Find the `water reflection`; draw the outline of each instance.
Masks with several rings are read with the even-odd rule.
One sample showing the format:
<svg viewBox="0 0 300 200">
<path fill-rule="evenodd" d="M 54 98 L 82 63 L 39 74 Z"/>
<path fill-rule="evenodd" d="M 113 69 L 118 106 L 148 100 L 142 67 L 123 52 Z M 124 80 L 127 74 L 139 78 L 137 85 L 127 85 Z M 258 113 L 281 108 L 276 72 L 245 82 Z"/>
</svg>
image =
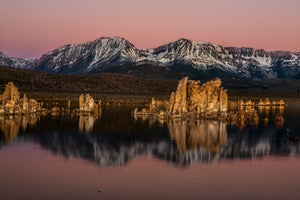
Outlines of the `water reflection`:
<svg viewBox="0 0 300 200">
<path fill-rule="evenodd" d="M 0 128 L 3 133 L 5 142 L 10 142 L 14 140 L 17 136 L 21 128 L 23 132 L 24 131 L 27 129 L 28 125 L 30 126 L 34 126 L 39 120 L 40 119 L 40 115 L 34 114 L 27 114 L 29 115 L 25 115 L 5 116 L 0 116 Z"/>
<path fill-rule="evenodd" d="M 282 118 L 278 124 L 279 127 L 283 125 L 284 119 L 283 117 L 284 113 L 285 106 L 281 106 L 283 105 L 279 106 L 259 106 L 257 107 L 258 113 L 264 123 L 265 123 L 266 127 L 269 123 L 272 116 L 276 116 L 277 115 L 282 117 Z"/>
<path fill-rule="evenodd" d="M 168 125 L 170 136 L 172 140 L 176 141 L 177 149 L 185 154 L 188 151 L 199 150 L 197 149 L 204 148 L 213 153 L 219 153 L 220 151 L 221 145 L 225 143 L 227 138 L 227 134 L 226 123 L 221 121 L 216 121 L 208 120 L 210 121 L 198 120 L 183 120 L 176 119 L 168 121 Z"/>
<path fill-rule="evenodd" d="M 125 164 L 139 155 L 151 155 L 164 160 L 180 165 L 186 165 L 193 162 L 210 162 L 214 158 L 218 158 L 220 154 L 222 146 L 226 144 L 227 137 L 226 122 L 195 120 L 171 120 L 166 123 L 168 131 L 163 133 L 168 135 L 168 137 L 162 138 L 156 138 L 156 136 L 140 135 L 138 138 L 137 135 L 124 137 L 124 135 L 115 136 L 101 132 L 101 129 L 95 130 L 89 134 L 81 134 L 82 129 L 78 132 L 66 133 L 62 134 L 55 132 L 39 135 L 38 142 L 45 148 L 50 149 L 54 152 L 67 158 L 76 157 L 91 160 L 95 163 L 101 166 L 120 166 Z M 150 121 L 152 128 L 156 128 L 154 121 Z M 79 118 L 79 122 L 84 119 L 90 118 Z M 157 125 L 161 127 L 162 123 Z"/>
<path fill-rule="evenodd" d="M 84 132 L 88 133 L 92 131 L 94 124 L 95 120 L 99 117 L 97 115 L 93 115 L 89 114 L 90 115 L 80 115 L 79 118 L 79 130 L 80 132 Z"/>
<path fill-rule="evenodd" d="M 44 116 L 30 115 L 0 118 L 0 141 L 2 145 L 8 144 L 15 139 L 22 135 L 26 143 L 27 139 L 39 143 L 43 148 L 51 150 L 56 154 L 67 158 L 74 157 L 89 160 L 100 166 L 120 166 L 124 165 L 139 155 L 151 155 L 165 161 L 173 163 L 180 166 L 188 165 L 194 163 L 203 163 L 216 162 L 222 159 L 247 159 L 261 157 L 271 155 L 278 155 L 282 156 L 299 154 L 299 142 L 289 142 L 284 135 L 284 131 L 286 127 L 286 121 L 283 117 L 286 113 L 277 108 L 264 108 L 258 110 L 261 119 L 266 118 L 270 119 L 267 125 L 262 121 L 256 126 L 245 126 L 242 130 L 238 127 L 232 126 L 227 123 L 222 121 L 204 120 L 183 120 L 175 119 L 166 121 L 162 120 L 158 121 L 153 119 L 146 118 L 142 119 L 132 119 L 129 112 L 112 112 L 106 111 L 102 117 L 98 118 L 91 115 L 79 116 Z M 292 127 L 298 127 L 298 122 L 290 120 L 295 118 L 294 114 L 289 114 L 288 125 Z"/>
</svg>

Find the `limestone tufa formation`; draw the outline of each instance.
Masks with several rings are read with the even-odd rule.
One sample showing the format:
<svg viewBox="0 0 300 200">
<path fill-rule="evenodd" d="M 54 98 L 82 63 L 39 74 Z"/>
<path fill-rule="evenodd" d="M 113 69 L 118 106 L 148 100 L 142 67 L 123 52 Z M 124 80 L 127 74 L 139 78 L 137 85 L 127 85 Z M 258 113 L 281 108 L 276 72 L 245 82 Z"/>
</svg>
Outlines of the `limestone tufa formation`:
<svg viewBox="0 0 300 200">
<path fill-rule="evenodd" d="M 81 94 L 79 97 L 79 108 L 77 111 L 76 109 L 77 113 L 82 114 L 87 114 L 91 113 L 93 114 L 97 114 L 101 113 L 101 100 L 99 101 L 99 105 L 95 103 L 95 102 L 92 96 L 88 94 L 84 95 L 85 94 Z"/>
<path fill-rule="evenodd" d="M 269 99 L 269 98 L 264 99 L 266 100 L 260 99 L 260 100 L 257 105 L 260 106 L 283 106 L 285 105 L 285 101 L 282 99 L 278 101 L 272 101 L 272 103 Z"/>
<path fill-rule="evenodd" d="M 23 97 L 24 98 L 20 98 L 20 94 L 17 87 L 12 83 L 14 82 L 9 82 L 5 87 L 5 89 L 2 95 L 0 95 L 0 114 L 22 114 L 33 113 L 42 111 L 42 109 L 39 103 L 34 99 L 28 99 L 25 93 Z"/>
<path fill-rule="evenodd" d="M 226 115 L 228 108 L 228 98 L 227 91 L 221 87 L 221 80 L 217 78 L 211 81 L 201 84 L 199 81 L 190 80 L 186 77 L 179 81 L 178 86 L 176 92 L 172 92 L 169 101 L 157 101 L 153 98 L 151 103 L 148 109 L 143 108 L 140 112 L 136 108 L 133 114 L 138 115 L 155 115 L 161 117 L 185 117 L 190 115 L 197 116 L 210 117 L 214 118 L 219 116 Z"/>
</svg>

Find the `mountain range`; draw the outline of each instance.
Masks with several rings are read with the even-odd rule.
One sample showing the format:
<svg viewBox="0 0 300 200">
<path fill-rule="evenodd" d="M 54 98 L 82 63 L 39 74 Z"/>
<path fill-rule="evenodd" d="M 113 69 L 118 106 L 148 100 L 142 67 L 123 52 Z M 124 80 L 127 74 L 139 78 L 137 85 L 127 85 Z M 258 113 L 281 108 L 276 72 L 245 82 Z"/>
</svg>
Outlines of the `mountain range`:
<svg viewBox="0 0 300 200">
<path fill-rule="evenodd" d="M 195 79 L 199 79 L 217 77 L 256 78 L 300 78 L 300 52 L 278 51 L 267 51 L 250 48 L 224 47 L 219 45 L 182 39 L 171 42 L 153 49 L 144 49 L 138 48 L 128 41 L 119 37 L 102 37 L 95 40 L 81 44 L 72 44 L 66 45 L 48 52 L 43 55 L 38 59 L 25 59 L 6 56 L 0 51 L 0 65 L 64 74 L 85 74 L 107 72 L 127 74 L 145 78 L 176 79 L 186 76 Z"/>
</svg>

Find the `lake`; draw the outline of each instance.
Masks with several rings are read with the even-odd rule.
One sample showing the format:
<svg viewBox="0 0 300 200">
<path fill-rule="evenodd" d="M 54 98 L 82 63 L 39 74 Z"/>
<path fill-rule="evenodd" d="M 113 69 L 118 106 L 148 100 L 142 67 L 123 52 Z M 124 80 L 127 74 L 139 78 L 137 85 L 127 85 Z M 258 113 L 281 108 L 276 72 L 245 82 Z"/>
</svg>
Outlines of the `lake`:
<svg viewBox="0 0 300 200">
<path fill-rule="evenodd" d="M 271 107 L 258 110 L 260 119 L 258 125 L 245 125 L 239 126 L 220 121 L 204 120 L 176 120 L 162 121 L 146 118 L 135 118 L 131 116 L 132 106 L 104 106 L 102 116 L 40 115 L 33 115 L 10 117 L 0 117 L 0 199 L 288 199 L 300 199 L 300 142 L 289 140 L 285 133 L 287 128 L 300 138 L 300 104 L 289 104 L 284 110 Z M 277 124 L 274 120 L 277 113 L 283 116 L 285 123 Z"/>
</svg>

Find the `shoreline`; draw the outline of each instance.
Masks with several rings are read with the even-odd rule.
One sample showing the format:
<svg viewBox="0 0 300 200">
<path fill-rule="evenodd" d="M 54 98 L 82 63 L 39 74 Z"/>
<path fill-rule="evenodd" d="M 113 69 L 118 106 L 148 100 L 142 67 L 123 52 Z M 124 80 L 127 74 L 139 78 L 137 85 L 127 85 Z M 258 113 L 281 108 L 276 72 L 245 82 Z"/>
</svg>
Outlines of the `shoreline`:
<svg viewBox="0 0 300 200">
<path fill-rule="evenodd" d="M 148 95 L 130 94 L 120 94 L 100 93 L 96 93 L 90 92 L 89 94 L 96 100 L 100 100 L 104 103 L 115 104 L 145 104 L 150 102 L 153 97 L 158 100 L 169 100 L 171 94 L 162 95 L 158 95 L 152 94 L 154 95 L 146 94 Z M 228 90 L 228 97 L 230 101 L 235 101 L 241 99 L 259 101 L 260 98 L 264 98 L 268 97 L 271 100 L 277 100 L 284 99 L 288 103 L 300 103 L 300 96 L 294 95 L 288 95 L 281 91 L 277 91 L 273 93 L 269 91 L 240 91 Z M 20 92 L 21 94 L 26 93 L 30 97 L 37 99 L 39 101 L 65 101 L 78 102 L 78 98 L 81 93 L 76 92 L 74 93 L 54 92 L 56 93 L 42 92 Z M 82 92 L 84 94 L 88 93 Z"/>
</svg>

